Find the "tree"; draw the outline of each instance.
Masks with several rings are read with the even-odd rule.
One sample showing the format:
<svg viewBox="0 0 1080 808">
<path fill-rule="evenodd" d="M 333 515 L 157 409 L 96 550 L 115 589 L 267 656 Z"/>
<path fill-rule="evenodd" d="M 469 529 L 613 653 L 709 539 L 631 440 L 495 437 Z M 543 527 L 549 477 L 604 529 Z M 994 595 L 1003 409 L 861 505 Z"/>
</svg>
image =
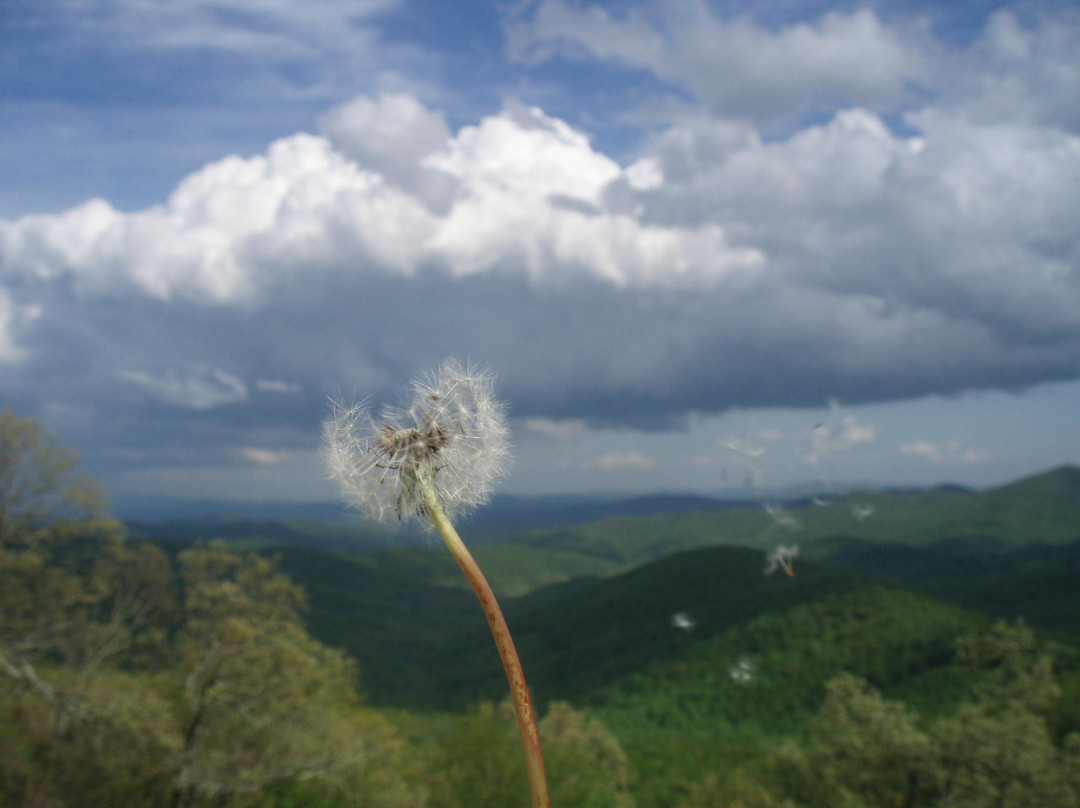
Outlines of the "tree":
<svg viewBox="0 0 1080 808">
<path fill-rule="evenodd" d="M 130 803 L 124 791 L 108 784 L 124 766 L 140 770 L 141 792 L 147 780 L 144 763 L 153 760 L 154 739 L 143 730 L 161 712 L 140 696 L 145 685 L 118 670 L 119 665 L 132 663 L 137 655 L 155 659 L 164 640 L 164 622 L 171 610 L 172 574 L 166 554 L 151 545 L 127 545 L 120 524 L 108 515 L 103 486 L 79 469 L 78 457 L 35 423 L 0 411 L 0 674 L 13 686 L 0 690 L 6 723 L 18 727 L 23 752 L 6 755 L 21 784 L 13 783 L 15 793 L 61 793 L 68 782 L 89 801 Z M 121 763 L 99 752 L 102 747 L 113 750 L 138 749 L 142 758 Z"/>
<path fill-rule="evenodd" d="M 432 808 L 461 808 L 483 805 L 526 808 L 528 801 L 525 774 L 515 736 L 513 710 L 508 700 L 497 706 L 485 700 L 457 720 L 435 760 L 436 782 L 430 801 Z M 616 739 L 602 722 L 574 709 L 566 702 L 552 702 L 538 727 L 545 750 L 553 804 L 589 808 L 632 808 L 634 801 L 630 794 L 631 770 L 627 757 Z"/>
<path fill-rule="evenodd" d="M 131 806 L 267 806 L 275 793 L 288 804 L 320 804 L 390 808 L 419 804 L 419 791 L 410 777 L 405 744 L 391 725 L 359 702 L 353 661 L 309 637 L 302 623 L 303 593 L 262 556 L 232 554 L 220 543 L 186 549 L 173 564 L 154 546 L 95 542 L 43 562 L 35 573 L 37 582 L 61 582 L 55 586 L 24 586 L 19 600 L 27 604 L 21 637 L 39 637 L 40 675 L 28 651 L 8 676 L 24 686 L 0 696 L 0 724 L 17 724 L 28 758 L 11 775 L 22 794 L 43 785 L 67 808 L 111 804 Z M 59 602 L 42 628 L 32 618 L 39 597 Z M 146 618 L 145 607 L 159 597 L 158 621 Z"/>
<path fill-rule="evenodd" d="M 184 611 L 183 626 L 177 641 L 176 716 L 177 748 L 172 806 L 182 808 L 213 801 L 221 805 L 300 783 L 311 783 L 331 789 L 342 804 L 391 805 L 407 803 L 414 796 L 399 774 L 394 733 L 359 706 L 354 663 L 343 653 L 320 644 L 307 634 L 300 615 L 306 603 L 301 589 L 275 570 L 274 561 L 255 554 L 233 555 L 219 542 L 186 550 L 179 555 Z M 377 793 L 366 788 L 378 781 Z"/>
<path fill-rule="evenodd" d="M 1044 714 L 1061 694 L 1053 675 L 1052 658 L 1038 652 L 1034 632 L 1021 621 L 1011 624 L 999 622 L 992 631 L 963 638 L 959 645 L 958 662 L 980 679 L 972 700 L 961 707 L 954 715 L 936 722 L 935 733 L 941 761 L 947 774 L 943 790 L 943 803 L 960 808 L 989 808 L 996 805 L 1011 808 L 1078 808 L 1080 796 L 1075 787 L 1075 735 L 1066 738 L 1064 748 L 1055 746 Z"/>
<path fill-rule="evenodd" d="M 137 636 L 144 645 L 155 636 L 148 630 L 168 593 L 169 565 L 162 551 L 148 545 L 130 546 L 124 542 L 120 524 L 107 514 L 104 490 L 100 483 L 79 469 L 77 455 L 41 430 L 38 424 L 0 411 L 0 586 L 0 673 L 47 699 L 65 719 L 91 706 L 90 700 L 80 697 L 81 681 L 133 648 Z M 51 682 L 40 677 L 36 666 L 44 660 L 58 671 Z"/>
<path fill-rule="evenodd" d="M 78 455 L 72 450 L 60 444 L 56 437 L 43 431 L 38 422 L 16 416 L 10 410 L 1 410 L 0 415 L 0 547 L 31 545 L 42 529 L 59 522 L 71 520 L 82 524 L 107 518 L 107 501 L 104 488 L 95 478 L 80 471 Z"/>
<path fill-rule="evenodd" d="M 933 740 L 919 725 L 919 715 L 902 703 L 885 699 L 862 679 L 843 672 L 828 683 L 825 702 L 814 724 L 812 742 L 805 751 L 788 745 L 780 753 L 782 778 L 788 781 L 789 787 L 812 805 L 828 805 L 840 808 L 901 808 L 932 804 L 929 799 L 936 793 L 943 776 L 936 758 Z"/>
<path fill-rule="evenodd" d="M 393 807 L 418 804 L 416 788 L 403 776 L 405 747 L 388 723 L 359 704 L 354 665 L 346 656 L 311 639 L 301 622 L 304 594 L 262 556 L 230 554 L 222 544 L 189 548 L 174 561 L 151 543 L 126 543 L 120 524 L 108 516 L 102 486 L 79 470 L 76 456 L 30 422 L 0 412 L 0 677 L 10 684 L 0 692 L 0 794 L 22 795 L 24 804 L 159 806 L 264 806 L 275 795 L 314 805 L 328 794 L 336 806 Z"/>
<path fill-rule="evenodd" d="M 1080 779 L 1076 774 L 1080 753 L 1080 735 L 1074 733 L 1055 745 L 1044 714 L 1058 694 L 1050 658 L 1037 653 L 1034 633 L 1021 623 L 999 624 L 990 631 L 960 640 L 956 663 L 968 672 L 973 686 L 969 697 L 952 715 L 926 720 L 901 702 L 886 699 L 862 679 L 844 673 L 830 681 L 824 706 L 806 746 L 786 745 L 773 760 L 778 782 L 797 805 L 845 808 L 910 808 L 948 806 L 964 808 L 1078 808 Z"/>
</svg>

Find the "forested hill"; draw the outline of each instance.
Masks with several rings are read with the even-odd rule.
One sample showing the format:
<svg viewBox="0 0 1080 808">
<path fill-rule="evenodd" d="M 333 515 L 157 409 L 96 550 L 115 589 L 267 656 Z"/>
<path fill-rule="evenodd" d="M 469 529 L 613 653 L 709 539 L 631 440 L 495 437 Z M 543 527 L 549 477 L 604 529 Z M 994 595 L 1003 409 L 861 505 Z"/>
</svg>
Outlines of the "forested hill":
<svg viewBox="0 0 1080 808">
<path fill-rule="evenodd" d="M 984 493 L 943 490 L 850 495 L 819 506 L 811 503 L 787 509 L 797 523 L 778 528 L 768 512 L 751 508 L 605 520 L 564 528 L 531 532 L 476 549 L 477 558 L 502 596 L 523 653 L 534 656 L 534 686 L 551 697 L 578 699 L 687 646 L 767 615 L 890 582 L 972 609 L 971 625 L 988 617 L 1023 618 L 1037 626 L 1080 634 L 1080 606 L 1073 583 L 1080 574 L 1080 542 L 1065 544 L 1067 537 L 1080 538 L 1080 469 L 1062 468 Z M 312 606 L 308 624 L 320 639 L 347 649 L 360 662 L 368 692 L 375 701 L 445 707 L 480 693 L 498 694 L 502 674 L 472 596 L 447 552 L 433 546 L 360 553 L 326 552 L 310 548 L 280 547 L 282 569 L 307 588 Z M 795 579 L 763 574 L 765 554 L 781 542 L 800 545 Z M 672 631 L 670 618 L 681 611 L 692 617 L 693 631 Z M 872 504 L 873 514 L 856 520 L 852 509 Z M 1022 530 L 1019 513 L 1031 515 Z M 1041 541 L 1023 543 L 1024 535 Z"/>
<path fill-rule="evenodd" d="M 1038 547 L 1048 548 L 1042 561 L 1050 565 L 1057 556 L 1069 559 L 1068 545 L 1080 540 L 1080 468 L 1064 467 L 981 493 L 949 487 L 919 491 L 859 492 L 840 497 L 783 504 L 766 502 L 737 508 L 635 517 L 614 517 L 578 525 L 522 533 L 475 550 L 497 592 L 518 596 L 539 587 L 584 576 L 608 576 L 677 552 L 708 546 L 746 546 L 769 550 L 778 544 L 799 544 L 801 554 L 828 564 L 829 556 L 845 551 L 836 563 L 849 571 L 863 569 L 852 561 L 851 548 L 872 545 L 927 549 L 948 557 L 998 553 L 1001 562 L 1011 553 L 1025 555 L 1022 566 L 1040 563 Z M 464 586 L 454 566 L 438 560 L 426 561 L 415 550 L 403 549 L 398 552 L 425 566 L 432 581 L 450 586 Z M 863 571 L 877 574 L 872 565 Z"/>
</svg>

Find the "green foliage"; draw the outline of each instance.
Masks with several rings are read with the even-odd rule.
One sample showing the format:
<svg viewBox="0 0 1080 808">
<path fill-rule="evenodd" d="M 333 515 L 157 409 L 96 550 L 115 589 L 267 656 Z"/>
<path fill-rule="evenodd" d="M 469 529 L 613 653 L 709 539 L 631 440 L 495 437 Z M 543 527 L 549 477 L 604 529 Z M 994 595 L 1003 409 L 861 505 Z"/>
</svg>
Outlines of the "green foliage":
<svg viewBox="0 0 1080 808">
<path fill-rule="evenodd" d="M 872 679 L 884 688 L 902 686 L 921 696 L 919 683 L 925 677 L 935 689 L 942 669 L 948 667 L 957 637 L 982 624 L 978 617 L 907 591 L 866 584 L 851 591 L 826 595 L 777 613 L 767 612 L 699 643 L 670 659 L 658 659 L 642 672 L 634 673 L 593 695 L 599 713 L 620 738 L 640 776 L 639 800 L 643 806 L 668 805 L 679 800 L 689 784 L 711 769 L 726 784 L 738 765 L 761 758 L 774 738 L 798 736 L 825 699 L 829 681 L 846 670 Z M 777 585 L 798 583 L 777 579 Z"/>
<path fill-rule="evenodd" d="M 798 806 L 835 806 L 857 808 L 875 806 L 989 808 L 996 805 L 1022 808 L 1076 808 L 1080 803 L 1075 767 L 1080 736 L 1072 734 L 1062 746 L 1054 745 L 1042 710 L 1056 696 L 1048 659 L 1036 653 L 1032 634 L 1025 626 L 1000 624 L 991 631 L 962 639 L 957 663 L 979 674 L 969 699 L 950 715 L 927 720 L 902 703 L 886 699 L 862 679 L 846 674 L 831 681 L 824 706 L 805 745 L 789 743 L 776 753 L 773 763 L 777 788 Z"/>
<path fill-rule="evenodd" d="M 781 808 L 786 805 L 773 796 L 757 778 L 739 769 L 730 777 L 725 779 L 714 775 L 708 775 L 700 782 L 693 784 L 690 788 L 688 794 L 677 803 L 677 808 L 757 808 Z"/>
<path fill-rule="evenodd" d="M 857 808 L 868 806 L 891 808 L 928 804 L 927 799 L 939 790 L 944 776 L 936 758 L 932 740 L 919 726 L 918 716 L 903 703 L 886 700 L 862 679 L 846 673 L 830 681 L 823 708 L 815 723 L 810 742 L 804 750 L 790 744 L 778 754 L 779 766 L 785 770 L 781 780 L 803 804 Z"/>
<path fill-rule="evenodd" d="M 350 658 L 311 639 L 302 623 L 303 593 L 264 557 L 232 555 L 219 545 L 190 548 L 179 555 L 175 571 L 165 554 L 149 545 L 128 545 L 115 536 L 82 536 L 66 542 L 51 535 L 38 538 L 34 547 L 7 551 L 8 579 L 1 595 L 4 674 L 15 688 L 0 693 L 0 722 L 12 740 L 0 740 L 0 778 L 5 791 L 33 804 L 154 806 L 261 805 L 264 794 L 305 793 L 305 801 L 330 800 L 334 805 L 413 806 L 422 793 L 404 743 L 390 724 L 358 701 L 355 667 Z"/>
<path fill-rule="evenodd" d="M 108 519 L 104 488 L 96 479 L 79 471 L 79 456 L 70 449 L 59 444 L 55 436 L 45 433 L 37 422 L 19 417 L 8 410 L 0 410 L 0 546 L 7 547 L 32 545 L 45 529 L 70 522 L 78 523 L 80 530 L 85 530 L 90 523 L 105 522 L 114 530 L 118 524 Z"/>
<path fill-rule="evenodd" d="M 433 762 L 434 780 L 428 805 L 432 808 L 468 808 L 481 805 L 528 808 L 530 800 L 518 732 L 509 701 L 497 705 L 483 700 L 458 719 L 443 740 Z M 575 710 L 566 702 L 555 702 L 539 724 L 553 803 L 578 808 L 634 808 L 630 792 L 632 778 L 628 760 L 617 740 L 599 720 Z"/>
<path fill-rule="evenodd" d="M 149 658 L 156 653 L 164 636 L 166 613 L 173 604 L 167 558 L 160 550 L 148 545 L 128 545 L 119 535 L 94 524 L 84 533 L 51 529 L 37 532 L 31 545 L 0 547 L 0 571 L 5 585 L 0 590 L 0 672 L 53 702 L 61 711 L 78 711 L 76 694 L 80 680 L 110 666 L 131 664 L 139 657 Z M 42 663 L 58 668 L 62 681 L 56 686 L 38 675 L 37 666 Z"/>
<path fill-rule="evenodd" d="M 596 718 L 575 710 L 566 702 L 552 702 L 539 726 L 540 733 L 547 750 L 547 765 L 552 785 L 552 800 L 555 805 L 574 805 L 583 808 L 632 808 L 633 801 L 630 795 L 633 778 L 628 758 L 619 743 L 603 723 Z"/>
<path fill-rule="evenodd" d="M 174 669 L 182 678 L 182 690 L 175 696 L 180 745 L 176 778 L 177 805 L 189 805 L 225 794 L 258 793 L 274 785 L 347 767 L 364 753 L 356 745 L 341 746 L 340 733 L 335 733 L 335 715 L 348 708 L 355 675 L 351 661 L 339 652 L 321 645 L 308 636 L 299 617 L 303 593 L 285 577 L 274 572 L 272 562 L 259 556 L 234 556 L 220 544 L 186 550 L 179 557 L 184 597 L 184 624 L 177 641 L 178 663 Z"/>
</svg>

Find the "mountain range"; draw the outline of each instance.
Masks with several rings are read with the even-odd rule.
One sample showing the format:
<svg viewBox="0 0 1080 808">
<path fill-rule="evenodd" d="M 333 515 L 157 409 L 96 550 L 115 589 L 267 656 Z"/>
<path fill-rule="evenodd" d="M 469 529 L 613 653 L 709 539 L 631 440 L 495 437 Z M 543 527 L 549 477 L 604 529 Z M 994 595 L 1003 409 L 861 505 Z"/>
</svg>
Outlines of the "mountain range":
<svg viewBox="0 0 1080 808">
<path fill-rule="evenodd" d="M 592 521 L 523 531 L 475 546 L 474 553 L 502 600 L 524 656 L 532 656 L 537 692 L 581 700 L 682 650 L 764 618 L 822 602 L 854 602 L 862 598 L 915 598 L 924 612 L 945 601 L 967 609 L 969 626 L 992 617 L 1022 617 L 1042 628 L 1080 634 L 1080 600 L 1074 584 L 1080 571 L 1080 468 L 1066 466 L 980 493 L 951 487 L 917 491 L 855 492 L 828 500 L 808 499 L 769 505 L 678 499 L 670 512 L 656 513 L 664 498 L 636 502 L 645 515 L 621 513 Z M 448 709 L 502 689 L 501 671 L 473 596 L 447 552 L 430 537 L 388 548 L 386 536 L 349 521 L 223 519 L 135 525 L 133 535 L 165 540 L 224 539 L 239 547 L 278 553 L 282 569 L 305 587 L 310 600 L 309 625 L 316 637 L 345 648 L 358 660 L 370 698 L 376 703 Z M 781 544 L 800 547 L 793 578 L 764 575 L 765 555 Z M 683 631 L 671 625 L 674 614 L 685 614 L 694 627 Z M 470 542 L 477 526 L 465 522 L 461 530 Z M 600 506 L 576 502 L 583 513 Z"/>
</svg>

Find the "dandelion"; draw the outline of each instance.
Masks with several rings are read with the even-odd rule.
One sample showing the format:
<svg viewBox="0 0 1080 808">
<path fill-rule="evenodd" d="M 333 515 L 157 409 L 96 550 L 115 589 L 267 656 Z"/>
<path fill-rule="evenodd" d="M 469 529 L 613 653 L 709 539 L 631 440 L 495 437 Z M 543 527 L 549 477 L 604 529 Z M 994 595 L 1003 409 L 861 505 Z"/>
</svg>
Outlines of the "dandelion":
<svg viewBox="0 0 1080 808">
<path fill-rule="evenodd" d="M 413 383 L 414 396 L 409 408 L 387 407 L 376 420 L 364 405 L 348 407 L 336 403 L 334 415 L 324 423 L 324 457 L 332 479 L 336 480 L 346 501 L 375 521 L 401 521 L 429 515 L 425 495 L 431 495 L 450 519 L 489 500 L 493 483 L 504 475 L 509 453 L 504 406 L 494 397 L 494 377 L 490 373 L 447 360 L 437 371 Z"/>
<path fill-rule="evenodd" d="M 798 555 L 798 545 L 788 546 L 780 545 L 775 551 L 767 556 L 765 570 L 765 575 L 770 575 L 778 569 L 782 569 L 789 577 L 794 577 L 794 573 L 792 563 L 793 558 Z"/>
<path fill-rule="evenodd" d="M 337 482 L 345 501 L 376 521 L 425 520 L 437 530 L 472 587 L 483 608 L 506 673 L 525 752 L 533 808 L 548 808 L 550 802 L 535 716 L 525 677 L 505 619 L 488 582 L 454 527 L 451 518 L 490 499 L 492 484 L 504 474 L 509 454 L 504 406 L 495 398 L 493 374 L 448 359 L 436 371 L 413 383 L 413 400 L 407 408 L 386 408 L 376 420 L 364 405 L 349 407 L 336 403 L 333 415 L 324 423 L 323 455 L 331 478 Z"/>
</svg>

